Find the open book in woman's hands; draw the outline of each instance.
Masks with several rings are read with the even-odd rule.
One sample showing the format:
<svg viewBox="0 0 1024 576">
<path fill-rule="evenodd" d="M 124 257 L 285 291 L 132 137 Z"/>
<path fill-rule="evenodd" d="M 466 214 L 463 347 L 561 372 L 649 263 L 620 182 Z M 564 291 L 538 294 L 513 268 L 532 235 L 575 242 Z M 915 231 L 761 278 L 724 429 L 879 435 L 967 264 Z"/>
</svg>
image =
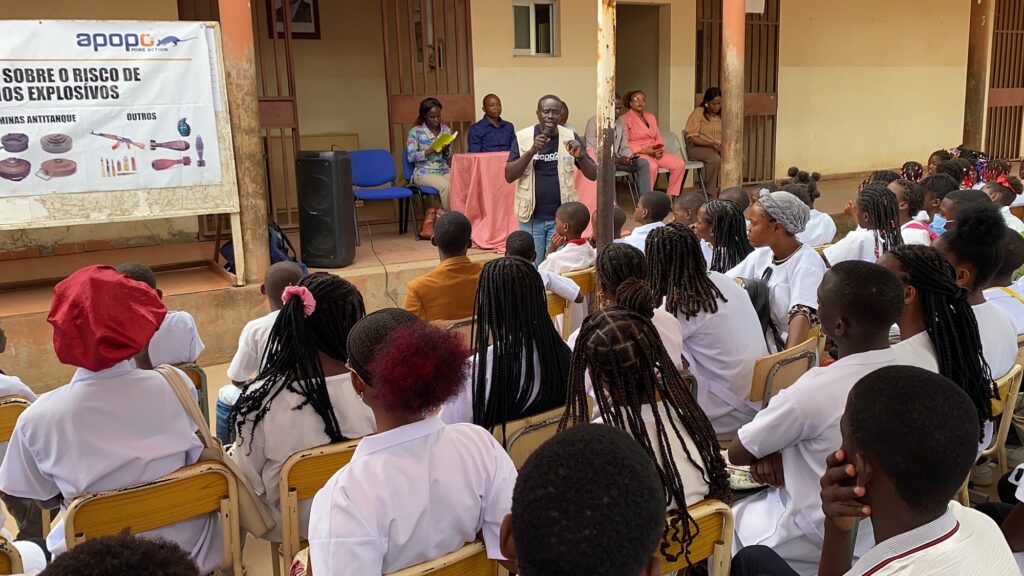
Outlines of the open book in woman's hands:
<svg viewBox="0 0 1024 576">
<path fill-rule="evenodd" d="M 458 132 L 453 133 L 448 133 L 440 134 L 433 142 L 429 147 L 436 152 L 441 152 L 443 148 L 451 144 L 458 137 Z"/>
</svg>

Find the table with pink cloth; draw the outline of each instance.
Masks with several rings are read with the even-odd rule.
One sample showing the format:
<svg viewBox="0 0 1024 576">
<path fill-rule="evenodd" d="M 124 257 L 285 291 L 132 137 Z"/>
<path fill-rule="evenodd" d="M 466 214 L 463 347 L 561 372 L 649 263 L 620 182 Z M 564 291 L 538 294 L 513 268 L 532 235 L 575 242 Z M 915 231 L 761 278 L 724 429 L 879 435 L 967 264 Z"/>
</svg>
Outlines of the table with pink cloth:
<svg viewBox="0 0 1024 576">
<path fill-rule="evenodd" d="M 514 193 L 515 183 L 507 183 L 503 175 L 510 154 L 504 152 L 455 154 L 451 163 L 450 192 L 450 205 L 452 210 L 464 213 L 473 225 L 472 239 L 475 246 L 503 253 L 506 236 L 519 228 L 519 223 L 514 210 Z M 596 183 L 586 179 L 577 168 L 575 181 L 579 198 L 592 212 L 596 207 Z"/>
</svg>

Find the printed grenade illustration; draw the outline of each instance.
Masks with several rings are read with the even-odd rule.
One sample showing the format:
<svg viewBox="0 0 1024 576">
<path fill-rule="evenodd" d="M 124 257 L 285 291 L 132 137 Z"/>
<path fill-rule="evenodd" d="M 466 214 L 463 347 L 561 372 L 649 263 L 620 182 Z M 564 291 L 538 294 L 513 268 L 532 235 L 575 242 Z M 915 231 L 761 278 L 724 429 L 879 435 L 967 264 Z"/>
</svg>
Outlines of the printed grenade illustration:
<svg viewBox="0 0 1024 576">
<path fill-rule="evenodd" d="M 178 121 L 177 127 L 179 134 L 183 137 L 188 137 L 191 133 L 191 128 L 187 121 L 187 118 L 183 118 Z"/>
</svg>

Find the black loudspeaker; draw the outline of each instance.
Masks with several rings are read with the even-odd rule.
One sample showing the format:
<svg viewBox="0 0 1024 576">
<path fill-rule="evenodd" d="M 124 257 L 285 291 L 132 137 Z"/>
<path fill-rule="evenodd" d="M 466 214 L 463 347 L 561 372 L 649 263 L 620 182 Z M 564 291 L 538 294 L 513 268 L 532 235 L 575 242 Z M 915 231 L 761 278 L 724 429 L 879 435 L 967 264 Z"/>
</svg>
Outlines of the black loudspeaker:
<svg viewBox="0 0 1024 576">
<path fill-rule="evenodd" d="M 355 256 L 355 228 L 351 162 L 346 151 L 300 151 L 296 157 L 296 168 L 301 246 L 301 261 L 308 266 L 322 268 L 341 268 L 351 264 Z"/>
</svg>

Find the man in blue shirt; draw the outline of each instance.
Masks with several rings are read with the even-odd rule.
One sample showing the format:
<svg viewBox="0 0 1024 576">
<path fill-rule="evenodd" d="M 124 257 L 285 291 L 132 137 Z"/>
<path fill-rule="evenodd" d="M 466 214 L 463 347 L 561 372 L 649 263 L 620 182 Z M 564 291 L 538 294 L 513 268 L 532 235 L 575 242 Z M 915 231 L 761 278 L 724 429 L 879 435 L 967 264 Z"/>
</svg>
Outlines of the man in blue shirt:
<svg viewBox="0 0 1024 576">
<path fill-rule="evenodd" d="M 511 122 L 501 119 L 502 107 L 500 99 L 495 94 L 488 94 L 483 100 L 484 117 L 470 127 L 468 138 L 468 152 L 472 153 L 487 152 L 509 152 L 515 141 L 515 129 Z"/>
</svg>

